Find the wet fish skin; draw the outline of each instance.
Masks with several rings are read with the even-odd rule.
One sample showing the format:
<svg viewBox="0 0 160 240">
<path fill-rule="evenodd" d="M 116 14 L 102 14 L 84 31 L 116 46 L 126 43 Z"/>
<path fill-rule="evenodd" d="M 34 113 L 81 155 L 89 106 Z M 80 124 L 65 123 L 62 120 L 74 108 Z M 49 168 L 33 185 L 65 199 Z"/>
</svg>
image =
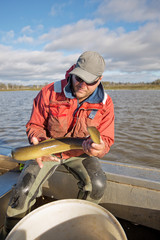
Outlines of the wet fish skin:
<svg viewBox="0 0 160 240">
<path fill-rule="evenodd" d="M 12 158 L 18 161 L 25 161 L 52 154 L 60 153 L 66 151 L 74 149 L 82 149 L 82 142 L 86 139 L 72 138 L 61 138 L 57 139 L 52 139 L 47 141 L 41 142 L 40 143 L 36 145 L 32 145 L 16 148 L 13 150 L 12 150 L 11 154 Z"/>
<path fill-rule="evenodd" d="M 18 161 L 26 161 L 32 159 L 33 159 L 47 155 L 59 153 L 64 152 L 69 150 L 78 149 L 83 149 L 82 146 L 83 141 L 87 139 L 85 138 L 60 138 L 56 139 L 52 139 L 41 142 L 39 144 L 35 145 L 31 145 L 23 147 L 16 148 L 11 152 L 12 158 Z M 88 127 L 88 131 L 92 139 L 92 141 L 99 144 L 100 142 L 100 134 L 98 130 L 94 127 Z"/>
</svg>

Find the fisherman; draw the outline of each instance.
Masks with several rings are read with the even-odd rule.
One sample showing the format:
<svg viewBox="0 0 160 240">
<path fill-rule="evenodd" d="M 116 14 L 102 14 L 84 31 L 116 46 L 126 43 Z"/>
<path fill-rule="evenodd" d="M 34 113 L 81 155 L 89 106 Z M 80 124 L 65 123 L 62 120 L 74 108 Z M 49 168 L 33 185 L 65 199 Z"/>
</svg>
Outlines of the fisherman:
<svg viewBox="0 0 160 240">
<path fill-rule="evenodd" d="M 3 230 L 7 235 L 15 224 L 30 211 L 31 207 L 35 204 L 36 198 L 42 195 L 42 185 L 53 173 L 59 165 L 64 165 L 69 172 L 78 180 L 78 186 L 79 190 L 77 198 L 87 200 L 98 204 L 103 196 L 106 185 L 106 176 L 102 169 L 98 159 L 102 157 L 109 152 L 111 146 L 114 142 L 114 109 L 112 99 L 104 90 L 101 82 L 105 68 L 105 62 L 103 58 L 99 53 L 91 51 L 86 51 L 78 58 L 77 63 L 70 68 L 66 73 L 65 79 L 49 84 L 42 89 L 34 100 L 31 117 L 26 126 L 26 130 L 30 144 L 37 144 L 42 141 L 50 138 L 69 137 L 76 137 L 82 138 L 86 137 L 82 144 L 83 150 L 72 150 L 53 155 L 40 157 L 34 160 L 27 161 L 16 185 L 13 189 L 12 194 L 7 211 L 5 225 Z M 87 130 L 87 126 L 94 126 L 100 131 L 100 144 L 93 143 Z"/>
</svg>

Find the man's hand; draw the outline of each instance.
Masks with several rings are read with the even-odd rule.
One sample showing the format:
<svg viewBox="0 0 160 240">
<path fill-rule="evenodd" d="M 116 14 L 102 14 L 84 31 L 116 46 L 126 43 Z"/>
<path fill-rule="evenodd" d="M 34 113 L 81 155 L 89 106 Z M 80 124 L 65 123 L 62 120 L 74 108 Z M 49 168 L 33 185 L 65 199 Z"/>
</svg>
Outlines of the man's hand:
<svg viewBox="0 0 160 240">
<path fill-rule="evenodd" d="M 43 156 L 36 159 L 35 159 L 41 169 L 43 166 L 43 162 L 48 161 L 55 161 L 59 162 L 60 160 L 56 157 L 50 156 L 52 155 L 46 155 L 48 156 Z M 31 140 L 31 142 L 34 144 L 32 145 L 37 145 L 39 142 L 37 138 L 35 137 L 34 136 Z"/>
<path fill-rule="evenodd" d="M 105 148 L 105 144 L 103 140 L 101 138 L 100 140 L 100 144 L 98 144 L 94 143 L 91 139 L 86 139 L 88 140 L 83 141 L 82 148 L 83 146 L 83 151 L 90 156 L 92 156 L 99 157 L 99 158 L 104 156 Z"/>
</svg>

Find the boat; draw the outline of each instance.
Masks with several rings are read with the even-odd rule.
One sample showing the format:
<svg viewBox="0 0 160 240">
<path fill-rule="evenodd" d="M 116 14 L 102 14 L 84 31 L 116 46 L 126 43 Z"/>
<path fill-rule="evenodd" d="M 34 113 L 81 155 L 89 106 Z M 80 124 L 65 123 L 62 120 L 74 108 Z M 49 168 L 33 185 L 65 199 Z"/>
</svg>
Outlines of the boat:
<svg viewBox="0 0 160 240">
<path fill-rule="evenodd" d="M 160 231 L 160 176 L 160 169 L 149 167 L 140 166 L 124 163 L 107 161 L 102 159 L 100 161 L 103 169 L 107 177 L 107 183 L 104 196 L 101 200 L 100 205 L 109 211 L 116 217 L 125 220 Z M 78 191 L 76 179 L 61 165 L 52 176 L 43 184 L 43 196 L 47 198 L 59 200 L 64 199 L 75 199 L 77 195 Z M 20 173 L 19 168 L 19 164 L 10 157 L 2 155 L 0 155 L 0 204 L 1 208 L 0 221 L 0 227 L 3 227 L 4 218 L 12 187 L 16 182 Z"/>
</svg>

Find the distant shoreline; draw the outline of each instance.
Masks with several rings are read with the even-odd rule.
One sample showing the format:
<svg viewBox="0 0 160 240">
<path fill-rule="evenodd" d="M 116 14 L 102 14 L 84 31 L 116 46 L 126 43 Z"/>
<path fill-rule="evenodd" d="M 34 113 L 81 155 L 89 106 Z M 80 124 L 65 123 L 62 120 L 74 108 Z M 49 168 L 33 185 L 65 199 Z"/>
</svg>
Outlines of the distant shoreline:
<svg viewBox="0 0 160 240">
<path fill-rule="evenodd" d="M 160 90 L 160 80 L 157 80 L 157 81 L 150 83 L 118 83 L 102 82 L 102 84 L 105 90 Z M 8 86 L 6 85 L 0 85 L 0 91 L 39 91 L 47 84 L 43 85 L 35 85 L 31 86 L 15 85 L 8 84 Z"/>
<path fill-rule="evenodd" d="M 104 89 L 107 90 L 160 90 L 160 86 L 105 86 Z M 3 92 L 8 91 L 6 92 L 13 91 L 39 91 L 42 89 L 40 88 L 33 89 L 29 88 L 26 88 L 22 89 L 0 89 L 0 92 Z"/>
<path fill-rule="evenodd" d="M 160 90 L 160 85 L 144 84 L 145 85 L 135 84 L 129 85 L 125 85 L 121 84 L 123 85 L 116 85 L 112 86 L 110 85 L 106 86 L 108 85 L 104 85 L 104 89 L 113 90 Z"/>
</svg>

